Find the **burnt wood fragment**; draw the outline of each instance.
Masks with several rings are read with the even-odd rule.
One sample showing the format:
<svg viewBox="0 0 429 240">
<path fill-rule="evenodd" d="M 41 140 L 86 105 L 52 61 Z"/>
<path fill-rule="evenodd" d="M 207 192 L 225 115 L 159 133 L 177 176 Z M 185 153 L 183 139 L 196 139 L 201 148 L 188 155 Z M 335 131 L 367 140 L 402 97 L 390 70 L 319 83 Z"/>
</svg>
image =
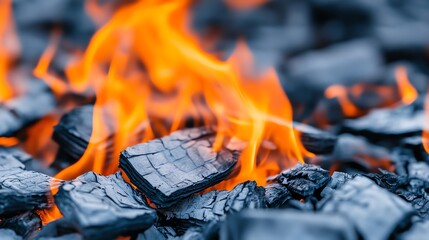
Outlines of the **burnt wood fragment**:
<svg viewBox="0 0 429 240">
<path fill-rule="evenodd" d="M 294 129 L 300 133 L 300 139 L 305 148 L 309 151 L 316 154 L 324 154 L 331 153 L 337 141 L 337 137 L 328 132 L 320 130 L 311 126 L 300 123 L 294 122 Z"/>
<path fill-rule="evenodd" d="M 0 229 L 0 239 L 11 240 L 22 240 L 23 238 L 15 233 L 13 230 L 9 229 Z"/>
<path fill-rule="evenodd" d="M 322 191 L 321 193 L 321 197 L 326 197 L 333 193 L 336 190 L 340 188 L 348 181 L 353 178 L 352 175 L 346 174 L 348 173 L 338 172 L 334 172 L 331 177 L 331 180 Z"/>
<path fill-rule="evenodd" d="M 347 219 L 340 215 L 335 214 L 317 213 L 306 213 L 290 210 L 253 210 L 251 211 L 245 211 L 228 216 L 221 230 L 221 239 L 229 239 L 233 240 L 246 239 L 254 239 L 293 240 L 297 239 L 314 240 L 318 239 L 341 240 L 357 240 L 358 236 L 352 225 Z"/>
<path fill-rule="evenodd" d="M 47 224 L 43 226 L 36 236 L 35 239 L 61 239 L 63 235 L 64 236 L 77 234 L 77 230 L 65 219 L 64 218 L 60 218 Z"/>
<path fill-rule="evenodd" d="M 407 176 L 403 176 L 399 175 L 386 171 L 380 171 L 380 173 L 374 174 L 367 174 L 366 176 L 371 179 L 380 186 L 384 188 L 397 195 L 408 202 L 413 206 L 415 210 L 421 217 L 426 218 L 429 214 L 429 182 L 423 179 Z"/>
<path fill-rule="evenodd" d="M 206 223 L 210 222 L 223 220 L 227 214 L 240 211 L 244 209 L 262 208 L 266 207 L 264 196 L 264 188 L 256 186 L 256 182 L 251 182 L 249 181 L 238 185 L 230 191 L 219 191 L 215 190 L 201 195 L 194 195 L 179 202 L 170 208 L 160 212 L 166 225 L 171 226 L 175 228 L 179 234 L 183 233 L 187 228 L 195 226 L 202 226 Z"/>
<path fill-rule="evenodd" d="M 288 201 L 292 199 L 293 199 L 289 191 L 284 185 L 277 183 L 273 183 L 268 185 L 265 187 L 265 199 L 268 207 L 273 208 L 279 207 L 286 203 Z"/>
<path fill-rule="evenodd" d="M 151 201 L 161 208 L 169 207 L 180 200 L 194 193 L 198 192 L 216 184 L 225 179 L 232 171 L 238 159 L 239 151 L 224 146 L 218 153 L 212 149 L 212 145 L 215 138 L 215 134 L 207 129 L 201 128 L 193 128 L 175 132 L 168 136 L 130 147 L 122 152 L 120 158 L 120 166 L 130 179 L 132 183 L 148 197 Z"/>
<path fill-rule="evenodd" d="M 153 209 L 149 208 L 141 194 L 133 190 L 131 186 L 126 183 L 119 172 L 115 174 L 105 177 L 92 172 L 88 172 L 74 180 L 66 183 L 60 187 L 58 192 L 55 196 L 55 201 L 57 205 L 67 222 L 71 223 L 85 238 L 92 239 L 113 239 L 117 236 L 123 234 L 129 235 L 135 233 L 141 232 L 153 225 L 157 218 L 156 213 Z"/>
<path fill-rule="evenodd" d="M 347 217 L 356 227 L 363 238 L 370 240 L 387 239 L 399 228 L 409 222 L 410 218 L 413 213 L 413 209 L 410 204 L 386 190 L 379 187 L 372 181 L 366 177 L 358 176 L 343 185 L 340 189 L 336 190 L 330 197 L 329 201 L 324 202 L 321 207 L 321 211 L 325 213 L 337 214 L 341 214 Z"/>
<path fill-rule="evenodd" d="M 27 125 L 41 118 L 53 110 L 56 105 L 55 97 L 48 87 L 41 82 L 42 81 L 30 81 L 29 84 L 34 84 L 34 86 L 28 88 L 31 90 L 15 98 L 8 100 L 0 105 L 0 136 L 10 136 Z"/>
<path fill-rule="evenodd" d="M 0 155 L 0 215 L 11 214 L 22 211 L 47 208 L 51 206 L 50 193 L 51 187 L 51 183 L 54 179 L 44 174 L 32 171 L 26 171 L 23 164 L 11 155 Z"/>
<path fill-rule="evenodd" d="M 302 198 L 313 196 L 317 193 L 319 193 L 323 188 L 330 180 L 329 172 L 317 166 L 308 164 L 298 164 L 295 168 L 289 169 L 283 172 L 276 177 L 277 181 L 285 186 L 295 197 Z"/>
<path fill-rule="evenodd" d="M 39 240 L 84 240 L 83 236 L 77 233 L 72 233 L 74 234 L 68 234 L 57 237 L 43 237 L 36 239 Z"/>
<path fill-rule="evenodd" d="M 25 212 L 27 213 L 20 214 L 12 217 L 6 218 L 0 220 L 0 228 L 6 228 L 14 230 L 17 234 L 27 239 L 31 237 L 34 234 L 42 227 L 42 223 L 40 217 L 36 214 L 32 212 Z"/>
<path fill-rule="evenodd" d="M 403 106 L 392 109 L 379 109 L 371 111 L 368 115 L 357 119 L 346 120 L 344 123 L 344 131 L 360 135 L 371 137 L 373 139 L 386 139 L 386 137 L 394 138 L 416 135 L 420 134 L 423 128 L 424 115 L 424 111 L 419 107 L 412 104 L 412 105 Z"/>
</svg>

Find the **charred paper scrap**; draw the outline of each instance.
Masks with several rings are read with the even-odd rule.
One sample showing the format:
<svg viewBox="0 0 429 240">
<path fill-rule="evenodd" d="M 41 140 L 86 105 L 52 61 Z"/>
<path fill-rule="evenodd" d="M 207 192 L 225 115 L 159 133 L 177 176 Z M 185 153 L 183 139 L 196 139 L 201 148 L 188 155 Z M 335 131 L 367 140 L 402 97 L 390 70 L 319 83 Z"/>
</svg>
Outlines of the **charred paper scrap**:
<svg viewBox="0 0 429 240">
<path fill-rule="evenodd" d="M 117 236 L 123 234 L 129 235 L 133 233 L 141 232 L 153 225 L 157 218 L 155 210 L 149 208 L 142 196 L 123 180 L 121 174 L 117 173 L 106 177 L 98 175 L 93 172 L 89 172 L 74 180 L 66 183 L 60 187 L 58 192 L 55 196 L 55 202 L 66 220 L 72 224 L 85 238 L 92 239 L 113 239 Z"/>
<path fill-rule="evenodd" d="M 201 128 L 195 128 L 175 132 L 168 136 L 130 147 L 122 152 L 120 158 L 120 166 L 135 185 L 154 203 L 159 207 L 163 208 L 171 206 L 179 200 L 212 186 L 226 178 L 232 171 L 238 159 L 238 151 L 224 147 L 218 152 L 212 151 L 212 145 L 215 138 L 215 134 L 207 129 Z"/>
</svg>

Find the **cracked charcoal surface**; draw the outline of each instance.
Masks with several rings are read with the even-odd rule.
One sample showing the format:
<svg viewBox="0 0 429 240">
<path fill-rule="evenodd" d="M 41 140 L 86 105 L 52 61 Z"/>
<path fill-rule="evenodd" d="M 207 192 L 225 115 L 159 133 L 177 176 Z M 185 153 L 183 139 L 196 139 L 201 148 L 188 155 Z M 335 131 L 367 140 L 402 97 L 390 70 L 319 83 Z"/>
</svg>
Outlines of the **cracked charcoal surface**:
<svg viewBox="0 0 429 240">
<path fill-rule="evenodd" d="M 0 106 L 0 136 L 10 136 L 27 125 L 41 118 L 53 110 L 56 105 L 55 97 L 49 89 L 40 81 L 28 81 L 28 84 L 33 84 L 28 88 L 32 91 L 7 101 Z"/>
<path fill-rule="evenodd" d="M 322 191 L 321 193 L 321 197 L 326 197 L 333 193 L 338 189 L 342 187 L 345 183 L 351 179 L 352 179 L 352 175 L 346 174 L 348 173 L 338 172 L 334 172 L 331 177 L 331 180 Z"/>
<path fill-rule="evenodd" d="M 318 129 L 311 126 L 300 123 L 294 122 L 294 129 L 300 131 L 300 138 L 305 148 L 309 151 L 316 154 L 324 154 L 332 152 L 337 141 L 337 137 L 327 132 Z"/>
<path fill-rule="evenodd" d="M 314 165 L 304 164 L 305 165 L 298 164 L 295 168 L 287 170 L 278 175 L 277 178 L 278 182 L 286 186 L 289 191 L 293 194 L 299 197 L 306 197 L 313 196 L 323 188 L 330 180 L 329 172 L 319 167 Z"/>
<path fill-rule="evenodd" d="M 289 191 L 286 187 L 281 184 L 277 183 L 273 183 L 268 185 L 265 187 L 265 199 L 267 203 L 268 207 L 273 208 L 279 207 L 286 203 L 287 201 L 292 199 L 292 197 Z"/>
<path fill-rule="evenodd" d="M 159 207 L 163 208 L 171 206 L 176 202 L 192 194 L 205 189 L 225 179 L 232 171 L 238 159 L 238 151 L 224 147 L 217 153 L 212 150 L 212 146 L 215 136 L 213 132 L 203 128 L 194 128 L 175 132 L 168 136 L 130 147 L 123 151 L 120 158 L 120 166 L 130 179 L 132 183 L 138 187 L 149 199 Z"/>
<path fill-rule="evenodd" d="M 23 238 L 15 233 L 13 230 L 9 229 L 0 229 L 0 239 L 9 240 L 22 240 Z"/>
<path fill-rule="evenodd" d="M 119 172 L 107 177 L 95 174 L 94 172 L 89 172 L 76 179 L 66 183 L 60 187 L 58 192 L 55 196 L 55 201 L 64 218 L 83 234 L 85 238 L 92 239 L 97 239 L 114 238 L 119 235 L 124 234 L 129 235 L 133 233 L 141 232 L 153 225 L 157 218 L 155 211 L 148 207 L 143 197 L 124 181 Z"/>
<path fill-rule="evenodd" d="M 19 211 L 48 208 L 51 204 L 50 197 L 50 183 L 53 178 L 38 172 L 24 170 L 24 165 L 11 155 L 0 155 L 0 215 L 15 213 Z"/>
<path fill-rule="evenodd" d="M 194 195 L 179 202 L 172 207 L 161 212 L 166 225 L 176 228 L 179 233 L 183 233 L 185 229 L 194 226 L 201 226 L 205 223 L 223 220 L 227 214 L 240 211 L 244 209 L 262 208 L 267 207 L 264 198 L 264 188 L 256 186 L 256 182 L 248 182 L 250 181 L 237 185 L 232 191 L 213 191 L 200 195 Z"/>
<path fill-rule="evenodd" d="M 349 181 L 331 195 L 330 201 L 325 201 L 320 210 L 325 213 L 342 214 L 348 218 L 356 227 L 364 239 L 373 240 L 388 239 L 394 231 L 404 224 L 408 223 L 410 217 L 413 212 L 411 205 L 388 191 L 379 187 L 372 181 L 365 177 L 359 176 Z"/>
<path fill-rule="evenodd" d="M 380 186 L 384 188 L 397 195 L 408 202 L 411 203 L 414 208 L 421 217 L 426 218 L 429 214 L 429 196 L 427 192 L 429 191 L 429 182 L 423 179 L 397 175 L 386 171 L 381 171 L 381 174 L 367 174 L 367 176 L 374 181 Z"/>
<path fill-rule="evenodd" d="M 367 136 L 374 138 L 399 137 L 409 136 L 421 133 L 423 128 L 424 114 L 424 110 L 415 109 L 416 107 L 412 105 L 400 107 L 393 109 L 379 109 L 371 111 L 368 115 L 357 119 L 346 120 L 344 124 L 344 129 L 345 131 Z"/>
<path fill-rule="evenodd" d="M 244 211 L 237 214 L 229 215 L 222 228 L 221 236 L 225 239 L 237 240 L 242 239 L 252 240 L 267 239 L 267 235 L 271 240 L 293 240 L 297 239 L 308 240 L 324 239 L 335 240 L 357 240 L 358 237 L 352 225 L 347 219 L 340 215 L 321 213 L 308 213 L 289 210 L 265 210 L 261 211 L 255 210 L 250 211 Z"/>
<path fill-rule="evenodd" d="M 27 239 L 28 238 L 34 234 L 42 227 L 42 223 L 40 217 L 36 214 L 32 212 L 28 212 L 0 220 L 0 228 L 6 228 L 14 230 L 18 235 L 22 236 Z"/>
</svg>

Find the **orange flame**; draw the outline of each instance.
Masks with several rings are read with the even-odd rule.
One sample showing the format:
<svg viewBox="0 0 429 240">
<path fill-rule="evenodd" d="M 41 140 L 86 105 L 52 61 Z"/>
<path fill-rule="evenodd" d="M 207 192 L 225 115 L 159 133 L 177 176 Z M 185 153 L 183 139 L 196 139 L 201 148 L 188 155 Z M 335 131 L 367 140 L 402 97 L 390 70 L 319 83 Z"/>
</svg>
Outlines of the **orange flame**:
<svg viewBox="0 0 429 240">
<path fill-rule="evenodd" d="M 109 174 L 117 170 L 119 152 L 128 146 L 163 135 L 184 127 L 186 119 L 193 118 L 202 125 L 210 127 L 215 126 L 217 134 L 214 149 L 218 149 L 232 137 L 248 143 L 240 156 L 240 173 L 224 187 L 228 188 L 241 181 L 252 179 L 263 185 L 267 176 L 297 161 L 303 162 L 302 148 L 292 128 L 292 110 L 291 105 L 278 80 L 275 70 L 271 69 L 256 74 L 252 69 L 252 55 L 243 42 L 239 42 L 235 51 L 227 61 L 220 60 L 202 50 L 197 39 L 187 27 L 188 12 L 191 0 L 173 1 L 151 0 L 153 1 L 139 1 L 123 7 L 116 12 L 111 21 L 95 34 L 81 62 L 70 66 L 67 70 L 67 76 L 73 91 L 82 92 L 92 88 L 97 96 L 93 118 L 93 130 L 89 145 L 83 157 L 75 164 L 59 173 L 56 177 L 63 179 L 71 179 L 89 170 L 104 174 Z M 279 156 L 274 160 L 259 153 L 264 141 L 268 141 L 275 145 Z M 113 146 L 107 146 L 106 138 L 113 138 Z"/>
<path fill-rule="evenodd" d="M 325 97 L 329 99 L 336 98 L 337 98 L 340 104 L 342 111 L 346 117 L 355 117 L 364 114 L 364 111 L 363 111 L 354 105 L 349 98 L 348 94 L 348 90 L 345 86 L 339 85 L 332 85 L 326 89 L 325 92 Z"/>
<path fill-rule="evenodd" d="M 228 6 L 234 9 L 238 9 L 243 10 L 255 8 L 268 2 L 270 0 L 225 0 Z"/>
<path fill-rule="evenodd" d="M 402 102 L 407 105 L 412 103 L 416 99 L 418 95 L 417 91 L 409 81 L 407 73 L 407 70 L 405 66 L 398 66 L 395 70 L 395 75 L 398 88 L 400 92 Z"/>
<path fill-rule="evenodd" d="M 426 152 L 429 153 L 429 93 L 427 93 L 425 97 L 425 101 L 424 105 L 425 115 L 424 123 L 422 135 L 422 144 Z"/>
<path fill-rule="evenodd" d="M 7 72 L 11 63 L 12 57 L 12 52 L 16 46 L 12 46 L 17 43 L 16 39 L 12 39 L 15 37 L 13 30 L 12 13 L 12 4 L 11 0 L 2 0 L 0 3 L 0 102 L 4 101 L 10 98 L 14 95 L 14 91 L 7 78 Z"/>
</svg>

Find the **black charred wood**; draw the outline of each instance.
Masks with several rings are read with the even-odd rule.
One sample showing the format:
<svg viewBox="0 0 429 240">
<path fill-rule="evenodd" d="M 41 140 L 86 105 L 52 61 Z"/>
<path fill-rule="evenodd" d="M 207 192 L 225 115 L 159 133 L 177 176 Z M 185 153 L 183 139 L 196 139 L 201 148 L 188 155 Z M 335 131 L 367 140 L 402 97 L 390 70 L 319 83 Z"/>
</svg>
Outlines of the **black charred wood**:
<svg viewBox="0 0 429 240">
<path fill-rule="evenodd" d="M 67 220 L 63 218 L 59 219 L 51 222 L 43 226 L 36 236 L 35 239 L 46 239 L 44 240 L 53 239 L 62 239 L 63 235 L 67 240 L 67 237 L 65 236 L 78 234 L 76 229 Z"/>
<path fill-rule="evenodd" d="M 15 233 L 13 230 L 9 229 L 0 229 L 0 239 L 11 240 L 22 240 L 23 238 Z"/>
<path fill-rule="evenodd" d="M 371 111 L 368 115 L 357 119 L 346 120 L 344 123 L 344 127 L 343 131 L 352 133 L 354 134 L 363 135 L 375 140 L 386 140 L 387 137 L 390 141 L 396 138 L 416 135 L 420 134 L 423 128 L 424 116 L 424 112 L 421 108 L 418 103 L 413 104 L 392 109 L 379 109 Z"/>
<path fill-rule="evenodd" d="M 24 170 L 24 164 L 23 164 L 11 155 L 0 155 L 0 215 L 11 214 L 21 211 L 49 208 L 51 205 L 51 196 L 50 191 L 53 186 L 54 182 L 52 182 L 54 179 L 44 174 L 32 171 L 28 171 Z"/>
<path fill-rule="evenodd" d="M 161 208 L 169 207 L 180 200 L 192 194 L 208 188 L 225 179 L 233 170 L 239 155 L 239 151 L 224 146 L 219 152 L 213 151 L 212 145 L 216 135 L 212 132 L 203 128 L 195 128 L 175 132 L 168 136 L 141 144 L 136 145 L 128 148 L 121 153 L 120 160 L 120 166 L 130 179 L 132 183 L 148 197 L 151 201 Z"/>
<path fill-rule="evenodd" d="M 288 190 L 297 198 L 304 198 L 317 195 L 326 185 L 330 180 L 329 172 L 317 166 L 308 164 L 298 164 L 295 168 L 289 169 L 283 172 L 276 177 L 277 181 L 287 187 Z"/>
<path fill-rule="evenodd" d="M 266 206 L 264 195 L 264 188 L 256 186 L 256 182 L 246 182 L 236 186 L 232 191 L 211 191 L 202 195 L 194 195 L 179 202 L 170 208 L 160 212 L 166 225 L 174 227 L 179 234 L 182 234 L 187 228 L 195 226 L 202 226 L 208 222 L 219 221 L 224 219 L 226 215 L 234 212 L 238 212 L 244 209 L 265 208 Z"/>
<path fill-rule="evenodd" d="M 142 195 L 132 189 L 132 187 L 125 182 L 119 172 L 106 177 L 89 172 L 74 180 L 66 183 L 60 187 L 58 192 L 55 196 L 55 201 L 64 218 L 83 234 L 85 238 L 92 239 L 113 239 L 119 235 L 124 234 L 129 235 L 135 233 L 141 232 L 153 225 L 157 218 L 156 213 L 153 209 L 149 208 Z"/>
<path fill-rule="evenodd" d="M 324 202 L 321 207 L 321 211 L 325 213 L 337 214 L 341 214 L 347 217 L 356 227 L 363 238 L 369 240 L 388 239 L 395 231 L 408 223 L 411 216 L 414 212 L 410 204 L 386 190 L 379 187 L 372 181 L 366 177 L 358 176 L 343 185 L 340 189 L 334 191 L 329 200 Z"/>
<path fill-rule="evenodd" d="M 68 234 L 57 237 L 43 237 L 37 239 L 39 240 L 84 240 L 83 236 L 77 233 L 72 233 L 74 234 Z"/>
<path fill-rule="evenodd" d="M 346 173 L 340 172 L 334 172 L 331 177 L 331 180 L 322 191 L 321 193 L 321 197 L 327 197 L 338 189 L 342 187 L 346 182 L 353 178 L 353 176 Z"/>
<path fill-rule="evenodd" d="M 48 87 L 39 81 L 30 81 L 29 84 L 34 83 L 35 84 L 34 88 L 20 96 L 7 101 L 0 105 L 0 136 L 10 136 L 29 124 L 41 118 L 46 115 L 54 109 L 56 105 L 55 97 Z"/>
<path fill-rule="evenodd" d="M 294 122 L 294 129 L 300 132 L 300 139 L 305 148 L 309 151 L 316 154 L 324 154 L 331 153 L 337 141 L 337 137 L 328 132 L 320 130 L 311 126 L 299 123 Z"/>
<path fill-rule="evenodd" d="M 267 185 L 265 188 L 265 199 L 268 206 L 268 207 L 272 208 L 276 208 L 281 206 L 285 204 L 285 203 L 293 198 L 291 194 L 287 188 L 283 185 L 278 183 L 274 183 Z"/>
<path fill-rule="evenodd" d="M 36 214 L 32 212 L 27 212 L 22 214 L 21 214 L 11 217 L 0 220 L 0 228 L 5 228 L 14 230 L 17 234 L 27 239 L 31 238 L 42 226 L 42 223 L 40 217 Z"/>
<path fill-rule="evenodd" d="M 357 240 L 358 236 L 351 223 L 345 218 L 340 215 L 321 213 L 306 213 L 290 210 L 253 210 L 251 211 L 246 211 L 228 216 L 222 227 L 221 234 L 221 239 L 229 239 L 233 240 L 246 239 L 261 239 L 284 240 L 306 239 L 310 240 L 315 239 L 346 240 Z"/>
</svg>

